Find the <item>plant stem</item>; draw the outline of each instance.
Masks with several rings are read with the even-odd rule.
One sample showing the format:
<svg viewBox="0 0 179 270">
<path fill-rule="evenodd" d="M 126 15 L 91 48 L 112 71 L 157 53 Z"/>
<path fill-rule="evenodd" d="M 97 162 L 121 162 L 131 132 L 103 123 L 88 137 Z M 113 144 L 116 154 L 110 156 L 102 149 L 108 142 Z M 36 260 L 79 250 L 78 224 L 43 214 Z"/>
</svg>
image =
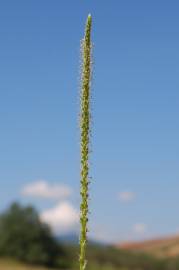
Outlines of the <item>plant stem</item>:
<svg viewBox="0 0 179 270">
<path fill-rule="evenodd" d="M 80 265 L 80 270 L 85 270 L 86 264 L 87 264 L 86 257 L 87 234 L 88 228 L 87 229 L 88 217 L 88 199 L 89 195 L 88 191 L 89 181 L 89 153 L 90 131 L 90 95 L 91 73 L 91 24 L 92 22 L 91 15 L 88 15 L 85 31 L 85 35 L 82 41 L 82 61 L 81 84 L 81 106 L 80 119 L 81 141 L 81 188 L 80 192 L 81 196 L 80 215 L 80 223 L 81 227 L 80 234 L 80 255 L 79 259 Z"/>
</svg>

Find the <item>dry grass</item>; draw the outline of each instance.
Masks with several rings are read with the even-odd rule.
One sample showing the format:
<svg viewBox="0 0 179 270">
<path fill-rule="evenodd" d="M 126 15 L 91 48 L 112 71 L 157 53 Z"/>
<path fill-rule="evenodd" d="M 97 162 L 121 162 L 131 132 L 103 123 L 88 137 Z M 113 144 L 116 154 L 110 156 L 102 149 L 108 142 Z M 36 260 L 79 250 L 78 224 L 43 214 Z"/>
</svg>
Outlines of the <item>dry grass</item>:
<svg viewBox="0 0 179 270">
<path fill-rule="evenodd" d="M 29 266 L 28 266 L 24 264 L 19 263 L 9 259 L 0 259 L 0 270 L 51 270 L 43 267 Z"/>
</svg>

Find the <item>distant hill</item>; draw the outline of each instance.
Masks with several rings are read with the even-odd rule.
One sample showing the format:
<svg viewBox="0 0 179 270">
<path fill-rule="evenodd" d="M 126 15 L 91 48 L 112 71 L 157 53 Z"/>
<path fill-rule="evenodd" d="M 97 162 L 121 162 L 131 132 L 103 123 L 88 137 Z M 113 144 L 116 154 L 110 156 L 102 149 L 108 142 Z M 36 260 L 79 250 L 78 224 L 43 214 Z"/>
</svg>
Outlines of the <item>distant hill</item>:
<svg viewBox="0 0 179 270">
<path fill-rule="evenodd" d="M 69 233 L 71 234 L 67 234 L 56 236 L 56 239 L 63 244 L 69 244 L 78 245 L 79 243 L 79 235 L 74 233 Z M 104 245 L 104 243 L 102 243 L 99 241 L 92 239 L 88 239 L 88 243 L 94 245 Z"/>
<path fill-rule="evenodd" d="M 59 235 L 61 236 L 56 236 L 56 239 L 60 242 L 66 244 L 78 244 L 79 242 L 79 236 L 77 234 L 69 233 L 71 234 Z"/>
<path fill-rule="evenodd" d="M 166 237 L 138 242 L 125 242 L 118 245 L 116 246 L 119 248 L 124 250 L 140 252 L 148 253 L 159 257 L 172 257 L 179 256 L 179 235 L 175 235 L 175 236 Z"/>
</svg>

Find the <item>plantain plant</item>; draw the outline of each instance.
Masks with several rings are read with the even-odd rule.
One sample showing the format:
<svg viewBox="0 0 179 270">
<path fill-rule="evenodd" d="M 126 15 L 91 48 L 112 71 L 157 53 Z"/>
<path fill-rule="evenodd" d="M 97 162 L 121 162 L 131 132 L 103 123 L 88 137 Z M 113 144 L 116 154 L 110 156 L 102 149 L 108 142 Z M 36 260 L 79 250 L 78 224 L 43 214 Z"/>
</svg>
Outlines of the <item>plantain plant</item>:
<svg viewBox="0 0 179 270">
<path fill-rule="evenodd" d="M 92 20 L 91 15 L 88 15 L 85 30 L 85 34 L 81 44 L 82 58 L 81 82 L 80 105 L 80 120 L 81 142 L 81 187 L 80 192 L 81 196 L 80 215 L 80 254 L 79 258 L 80 270 L 85 270 L 87 262 L 86 257 L 87 235 L 88 229 L 87 224 L 88 226 L 88 216 L 89 208 L 88 210 L 89 184 L 89 154 L 90 132 L 90 122 L 91 118 L 90 111 L 90 101 L 91 71 L 91 52 L 92 48 L 91 41 L 91 28 Z"/>
</svg>

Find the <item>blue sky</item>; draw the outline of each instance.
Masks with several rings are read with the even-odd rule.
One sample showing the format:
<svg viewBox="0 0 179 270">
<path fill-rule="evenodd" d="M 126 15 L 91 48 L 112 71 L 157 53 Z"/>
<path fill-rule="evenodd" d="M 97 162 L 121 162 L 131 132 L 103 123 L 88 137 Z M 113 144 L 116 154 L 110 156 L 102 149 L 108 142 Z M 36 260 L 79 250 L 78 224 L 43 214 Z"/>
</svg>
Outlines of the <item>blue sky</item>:
<svg viewBox="0 0 179 270">
<path fill-rule="evenodd" d="M 13 201 L 17 200 L 25 204 L 32 203 L 38 208 L 43 217 L 50 217 L 64 211 L 69 211 L 69 216 L 74 217 L 70 229 L 76 228 L 75 222 L 79 204 L 79 135 L 78 124 L 79 102 L 79 72 L 80 40 L 83 36 L 85 19 L 90 11 L 93 18 L 94 67 L 93 86 L 93 115 L 91 169 L 92 182 L 90 187 L 91 197 L 90 204 L 91 216 L 90 231 L 92 237 L 108 241 L 149 238 L 179 232 L 178 206 L 179 202 L 179 119 L 179 32 L 178 1 L 131 1 L 78 1 L 53 1 L 41 0 L 35 1 L 9 0 L 0 2 L 0 33 L 1 37 L 0 48 L 0 118 L 1 128 L 0 151 L 1 211 Z M 53 190 L 65 187 L 73 192 L 56 194 Z M 39 191 L 39 185 L 45 193 Z M 60 216 L 56 225 L 60 225 Z"/>
</svg>

